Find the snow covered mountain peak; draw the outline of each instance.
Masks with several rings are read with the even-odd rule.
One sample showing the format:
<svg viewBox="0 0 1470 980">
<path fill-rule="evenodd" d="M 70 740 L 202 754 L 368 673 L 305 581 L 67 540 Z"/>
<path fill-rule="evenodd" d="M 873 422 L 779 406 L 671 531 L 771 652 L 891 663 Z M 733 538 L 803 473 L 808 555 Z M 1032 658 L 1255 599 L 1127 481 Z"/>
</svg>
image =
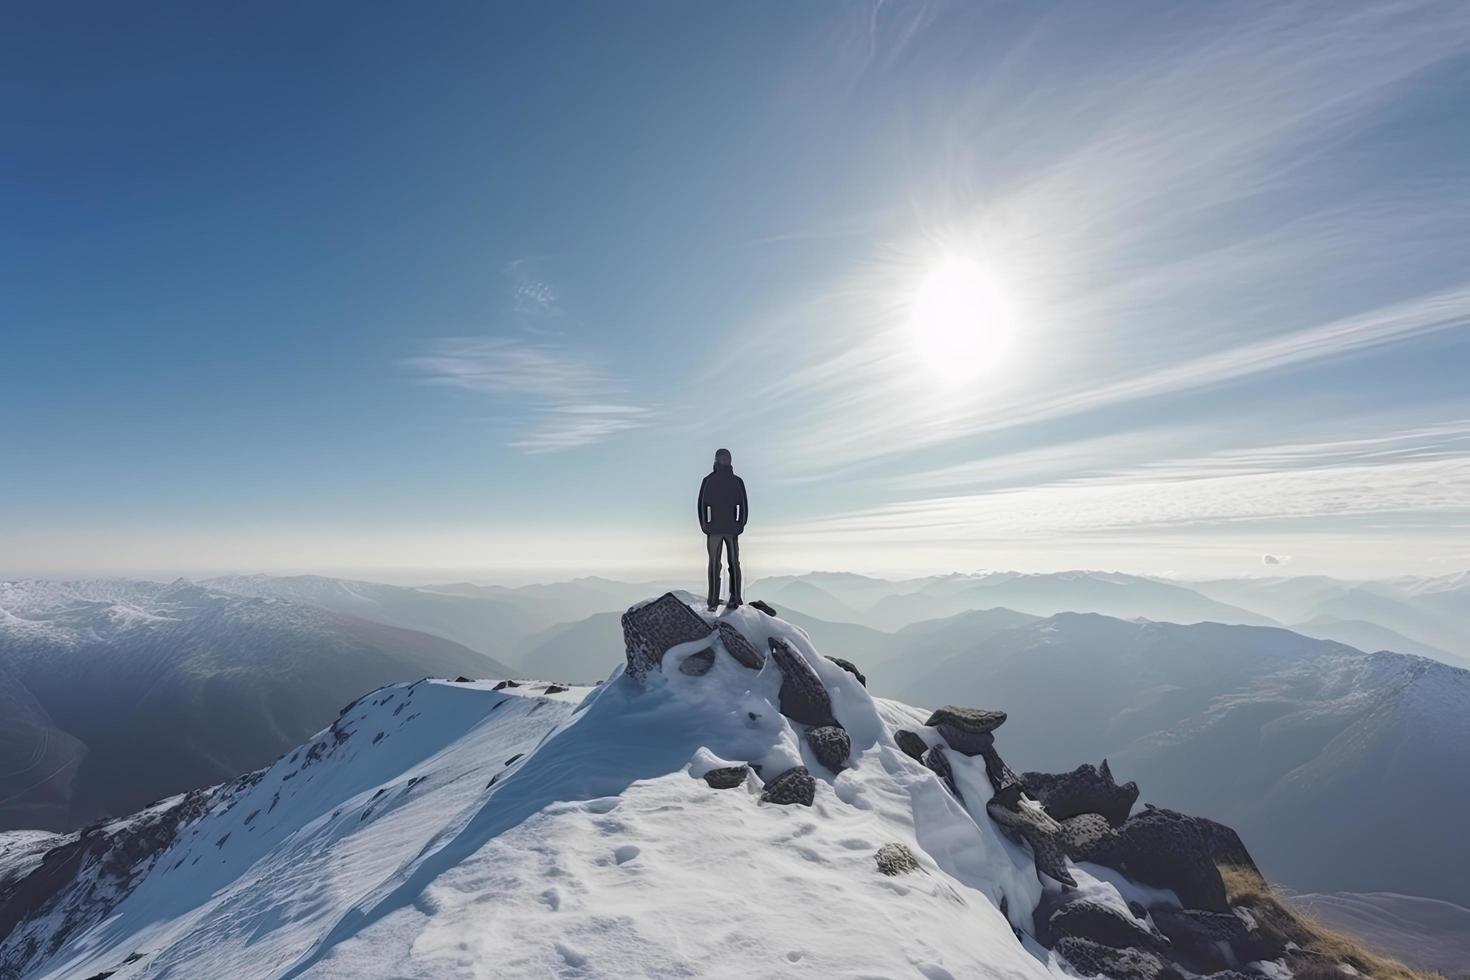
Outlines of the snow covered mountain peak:
<svg viewBox="0 0 1470 980">
<path fill-rule="evenodd" d="M 856 666 L 820 655 L 800 628 L 749 606 L 710 617 L 670 593 L 623 616 L 625 659 L 600 686 L 574 689 L 544 682 L 428 681 L 385 687 L 348 705 L 331 726 L 266 769 L 227 784 L 159 803 L 138 816 L 39 842 L 0 869 L 0 976 L 116 977 L 764 976 L 1044 977 L 1056 973 L 1163 978 L 1175 960 L 1207 973 L 1186 938 L 1200 916 L 1227 916 L 1243 935 L 1209 939 L 1198 954 L 1235 967 L 1282 952 L 1230 914 L 1216 864 L 1250 859 L 1227 828 L 1154 809 L 1128 817 L 1137 787 L 1116 785 L 1106 765 L 1055 776 L 1011 773 L 996 750 L 1005 713 L 961 706 L 933 712 L 869 696 Z"/>
</svg>

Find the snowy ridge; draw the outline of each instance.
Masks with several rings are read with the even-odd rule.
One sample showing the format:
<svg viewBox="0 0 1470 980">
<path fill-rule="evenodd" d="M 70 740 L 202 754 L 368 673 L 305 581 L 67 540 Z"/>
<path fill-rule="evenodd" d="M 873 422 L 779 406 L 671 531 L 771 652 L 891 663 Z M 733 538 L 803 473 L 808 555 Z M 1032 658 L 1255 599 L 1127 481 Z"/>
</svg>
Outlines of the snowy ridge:
<svg viewBox="0 0 1470 980">
<path fill-rule="evenodd" d="M 1037 871 L 1038 858 L 986 813 L 994 782 L 981 758 L 948 751 L 921 709 L 870 697 L 855 675 L 817 653 L 801 629 L 747 607 L 720 617 L 757 650 L 781 640 L 817 678 L 851 744 L 844 769 L 834 773 L 816 759 L 804 727 L 782 714 L 784 669 L 771 656 L 758 671 L 744 667 L 720 642 L 692 641 L 663 650 L 661 669 L 639 680 L 620 667 L 597 688 L 429 681 L 386 687 L 349 705 L 332 726 L 267 769 L 100 830 L 103 838 L 181 815 L 135 862 L 97 858 L 66 889 L 32 903 L 0 946 L 0 976 L 87 977 L 108 971 L 118 980 L 145 977 L 883 976 L 1040 978 L 1064 972 L 1065 961 L 1033 939 L 1046 925 L 1034 911 L 1059 905 L 1062 886 Z M 1067 860 L 1071 900 L 1153 932 L 1153 919 L 1135 909 L 1178 910 L 1170 891 L 1135 884 L 1113 869 Z M 765 802 L 762 785 L 800 765 L 816 778 L 811 807 Z M 895 743 L 897 729 L 913 731 L 951 764 L 953 788 Z M 897 877 L 879 874 L 874 854 L 892 843 L 908 848 L 919 867 Z M 733 789 L 716 790 L 701 777 L 710 770 L 744 764 L 752 768 Z"/>
</svg>

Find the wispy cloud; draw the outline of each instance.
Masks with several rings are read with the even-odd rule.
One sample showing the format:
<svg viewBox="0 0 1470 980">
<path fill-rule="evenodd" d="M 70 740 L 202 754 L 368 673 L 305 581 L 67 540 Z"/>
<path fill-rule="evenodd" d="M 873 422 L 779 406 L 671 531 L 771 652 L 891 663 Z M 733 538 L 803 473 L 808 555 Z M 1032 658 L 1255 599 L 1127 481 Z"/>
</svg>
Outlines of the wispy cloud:
<svg viewBox="0 0 1470 980">
<path fill-rule="evenodd" d="M 505 418 L 525 428 L 508 443 L 513 447 L 534 454 L 562 451 L 588 445 L 615 434 L 647 425 L 653 415 L 648 408 L 626 401 L 628 386 L 610 375 L 588 355 L 561 344 L 517 338 L 445 338 L 434 343 L 426 354 L 406 359 L 407 366 L 425 383 L 469 390 L 489 396 Z"/>
<path fill-rule="evenodd" d="M 1045 542 L 1052 539 L 1136 533 L 1287 528 L 1320 532 L 1368 523 L 1401 528 L 1443 528 L 1470 521 L 1470 420 L 1430 428 L 1380 433 L 1353 440 L 1279 444 L 1146 463 L 1075 478 L 1058 478 L 1042 483 L 915 498 L 787 526 L 779 532 L 794 540 L 855 538 L 870 542 Z"/>
</svg>

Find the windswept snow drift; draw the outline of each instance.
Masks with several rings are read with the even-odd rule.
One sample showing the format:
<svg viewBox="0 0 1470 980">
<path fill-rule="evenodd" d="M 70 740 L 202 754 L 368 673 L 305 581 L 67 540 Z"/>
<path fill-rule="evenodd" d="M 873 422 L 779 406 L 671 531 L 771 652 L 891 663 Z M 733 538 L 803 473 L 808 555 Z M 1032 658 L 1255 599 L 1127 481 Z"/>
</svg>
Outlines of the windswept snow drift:
<svg viewBox="0 0 1470 980">
<path fill-rule="evenodd" d="M 925 711 L 871 697 L 852 675 L 818 654 L 795 626 L 744 607 L 721 617 L 763 651 L 772 635 L 786 640 L 819 676 L 852 743 L 848 769 L 836 775 L 823 768 L 778 706 L 781 672 L 771 660 L 757 673 L 720 651 L 710 672 L 690 677 L 677 668 L 699 645 L 673 648 L 641 685 L 618 668 L 602 686 L 548 692 L 545 683 L 427 682 L 383 688 L 348 707 L 334 725 L 263 771 L 213 791 L 207 812 L 127 870 L 93 868 L 94 889 L 70 888 L 0 941 L 0 976 L 87 977 L 113 969 L 113 978 L 304 977 L 1044 977 L 1058 971 L 1048 953 L 1012 928 L 1026 930 L 1043 889 L 1029 851 L 1006 838 L 983 810 L 992 792 L 980 760 L 949 753 L 964 804 L 891 740 L 897 726 L 924 732 Z M 734 790 L 712 790 L 701 777 L 707 769 L 752 762 L 767 778 L 800 764 L 818 778 L 813 807 L 765 805 L 755 775 Z M 1126 899 L 1169 900 L 1092 865 L 1069 866 L 1087 897 L 1126 912 Z M 921 870 L 895 878 L 878 874 L 874 854 L 894 841 L 916 853 Z"/>
</svg>

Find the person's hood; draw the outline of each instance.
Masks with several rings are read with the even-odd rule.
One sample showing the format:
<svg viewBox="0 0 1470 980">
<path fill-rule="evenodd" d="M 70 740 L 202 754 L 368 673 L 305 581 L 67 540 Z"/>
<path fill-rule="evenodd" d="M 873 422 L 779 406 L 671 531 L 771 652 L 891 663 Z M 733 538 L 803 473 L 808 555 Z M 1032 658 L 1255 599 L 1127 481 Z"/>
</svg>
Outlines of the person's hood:
<svg viewBox="0 0 1470 980">
<path fill-rule="evenodd" d="M 711 471 L 717 473 L 721 471 L 733 472 L 733 466 L 730 464 L 715 462 Z"/>
</svg>

